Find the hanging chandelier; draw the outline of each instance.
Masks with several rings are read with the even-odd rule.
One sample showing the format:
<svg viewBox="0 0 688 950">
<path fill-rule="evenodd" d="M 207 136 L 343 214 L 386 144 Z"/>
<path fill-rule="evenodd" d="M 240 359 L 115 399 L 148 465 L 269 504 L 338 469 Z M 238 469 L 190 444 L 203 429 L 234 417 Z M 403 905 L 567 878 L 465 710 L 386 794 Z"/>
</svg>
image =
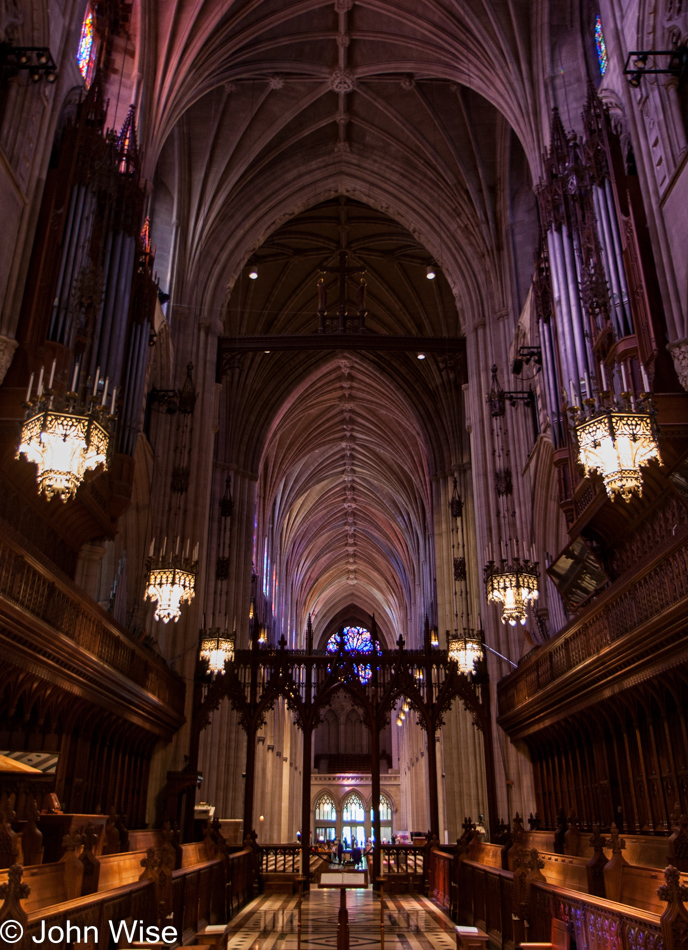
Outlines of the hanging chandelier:
<svg viewBox="0 0 688 950">
<path fill-rule="evenodd" d="M 181 614 L 181 605 L 192 601 L 195 595 L 195 584 L 198 565 L 198 542 L 194 548 L 193 555 L 189 558 L 189 543 L 187 539 L 185 554 L 179 555 L 179 537 L 174 554 L 166 554 L 166 538 L 158 557 L 153 556 L 155 539 L 151 542 L 147 579 L 147 587 L 144 599 L 157 603 L 153 619 L 167 623 L 171 621 L 177 622 Z"/>
<path fill-rule="evenodd" d="M 537 561 L 515 557 L 510 564 L 504 557 L 500 562 L 489 561 L 485 567 L 485 580 L 488 603 L 498 603 L 502 605 L 502 622 L 515 626 L 520 622 L 524 626 L 527 618 L 526 611 L 527 605 L 537 599 L 539 595 L 538 583 L 539 575 Z"/>
<path fill-rule="evenodd" d="M 37 467 L 38 492 L 50 500 L 55 497 L 65 502 L 73 498 L 87 471 L 107 466 L 116 395 L 116 389 L 112 392 L 110 413 L 106 405 L 108 384 L 106 379 L 102 394 L 98 394 L 99 374 L 97 373 L 92 395 L 82 400 L 77 392 L 78 366 L 75 370 L 71 389 L 61 399 L 52 391 L 56 362 L 54 360 L 47 389 L 43 387 L 44 368 L 41 369 L 36 396 L 32 400 L 33 373 L 28 388 L 26 403 L 27 407 L 16 457 L 22 456 Z"/>
<path fill-rule="evenodd" d="M 600 393 L 601 402 L 597 404 L 591 399 L 584 400 L 589 412 L 575 407 L 572 393 L 572 412 L 576 418 L 575 431 L 579 449 L 579 460 L 588 476 L 594 471 L 601 474 L 608 495 L 613 501 L 620 495 L 627 503 L 635 493 L 642 495 L 642 467 L 654 459 L 661 463 L 654 414 L 647 392 L 643 393 L 638 401 L 632 393 L 628 391 L 625 367 L 621 364 L 624 390 L 618 400 L 609 392 Z M 649 387 L 645 372 L 642 368 L 646 391 Z M 607 389 L 603 373 L 603 386 Z"/>
<path fill-rule="evenodd" d="M 202 636 L 199 655 L 200 659 L 208 661 L 208 668 L 211 673 L 224 673 L 226 663 L 233 661 L 235 653 L 235 642 L 234 637 L 229 635 L 228 631 L 216 628 L 201 630 Z"/>
<path fill-rule="evenodd" d="M 457 664 L 460 673 L 467 675 L 474 672 L 476 663 L 483 659 L 483 653 L 481 632 L 467 628 L 463 628 L 461 634 L 456 629 L 453 635 L 447 635 L 448 643 L 448 660 Z"/>
</svg>

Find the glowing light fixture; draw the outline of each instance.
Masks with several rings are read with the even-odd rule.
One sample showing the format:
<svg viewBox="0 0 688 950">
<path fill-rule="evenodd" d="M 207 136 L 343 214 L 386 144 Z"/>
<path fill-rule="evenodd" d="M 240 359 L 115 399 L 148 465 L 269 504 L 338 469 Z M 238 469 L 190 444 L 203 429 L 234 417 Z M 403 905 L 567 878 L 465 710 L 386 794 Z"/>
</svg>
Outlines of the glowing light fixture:
<svg viewBox="0 0 688 950">
<path fill-rule="evenodd" d="M 435 265 L 431 264 L 426 267 L 426 277 L 429 281 L 435 279 L 436 275 L 436 271 L 434 266 Z"/>
<path fill-rule="evenodd" d="M 527 605 L 537 599 L 539 595 L 538 583 L 539 579 L 538 565 L 534 560 L 515 557 L 510 564 L 504 557 L 500 562 L 489 561 L 485 568 L 485 579 L 488 602 L 502 604 L 502 622 L 515 626 L 519 623 L 525 625 L 527 617 L 526 612 Z"/>
<path fill-rule="evenodd" d="M 420 360 L 424 360 L 426 357 L 424 353 L 418 353 L 417 355 L 417 359 Z"/>
<path fill-rule="evenodd" d="M 226 630 L 216 629 L 202 630 L 202 636 L 199 656 L 201 660 L 208 660 L 209 672 L 223 674 L 225 670 L 225 663 L 233 661 L 235 653 L 235 638 L 230 636 Z"/>
<path fill-rule="evenodd" d="M 174 554 L 166 554 L 167 541 L 166 537 L 160 552 L 156 558 L 154 552 L 155 538 L 151 543 L 145 599 L 156 603 L 154 619 L 165 623 L 178 621 L 181 614 L 181 605 L 192 601 L 195 595 L 195 583 L 198 564 L 198 542 L 195 546 L 193 555 L 189 558 L 189 541 L 187 540 L 184 555 L 179 554 L 180 539 L 177 540 Z"/>
<path fill-rule="evenodd" d="M 474 672 L 476 663 L 483 658 L 482 640 L 480 632 L 464 628 L 460 634 L 456 630 L 453 636 L 448 635 L 448 658 L 450 662 L 456 662 L 460 672 L 466 675 Z"/>
<path fill-rule="evenodd" d="M 573 412 L 577 415 L 575 430 L 579 448 L 579 460 L 588 475 L 595 470 L 601 474 L 608 495 L 614 501 L 619 495 L 626 501 L 630 501 L 634 494 L 642 495 L 642 479 L 641 468 L 653 459 L 661 463 L 654 416 L 647 393 L 642 394 L 639 401 L 629 391 L 624 391 L 617 402 L 610 393 L 601 393 L 610 400 L 607 405 L 601 404 L 597 409 L 592 399 L 585 400 L 589 414 L 572 407 Z M 622 367 L 625 390 L 627 389 L 625 372 Z M 645 387 L 649 389 L 643 368 Z"/>
<path fill-rule="evenodd" d="M 32 399 L 33 373 L 27 393 L 26 413 L 16 454 L 37 465 L 38 492 L 50 500 L 55 497 L 65 502 L 74 497 L 87 471 L 96 469 L 100 466 L 107 468 L 110 437 L 117 390 L 112 393 L 110 414 L 106 406 L 108 383 L 106 379 L 102 395 L 98 391 L 99 374 L 97 373 L 92 395 L 82 400 L 76 390 L 78 379 L 78 366 L 74 372 L 71 389 L 60 399 L 53 391 L 56 362 L 54 360 L 47 389 L 43 387 L 44 369 L 40 372 L 36 396 Z"/>
<path fill-rule="evenodd" d="M 256 263 L 250 266 L 248 275 L 250 279 L 255 280 L 258 278 L 258 267 Z"/>
</svg>

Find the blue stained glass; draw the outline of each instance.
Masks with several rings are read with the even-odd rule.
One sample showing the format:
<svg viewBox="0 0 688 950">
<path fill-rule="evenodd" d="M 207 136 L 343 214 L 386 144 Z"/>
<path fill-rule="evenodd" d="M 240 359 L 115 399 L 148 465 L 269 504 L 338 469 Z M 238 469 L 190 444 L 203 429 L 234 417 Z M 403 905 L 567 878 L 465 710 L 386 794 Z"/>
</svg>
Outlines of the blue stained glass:
<svg viewBox="0 0 688 950">
<path fill-rule="evenodd" d="M 595 41 L 600 71 L 603 76 L 607 70 L 608 62 L 608 57 L 605 39 L 602 27 L 600 14 L 597 14 L 595 22 Z"/>
<path fill-rule="evenodd" d="M 77 58 L 78 66 L 87 87 L 90 86 L 93 76 L 95 65 L 97 46 L 95 32 L 95 19 L 92 7 L 89 5 L 84 18 L 82 26 L 76 59 Z"/>
<path fill-rule="evenodd" d="M 380 650 L 379 642 L 374 642 L 368 630 L 362 627 L 345 627 L 341 636 L 339 631 L 330 637 L 326 646 L 327 653 L 335 653 L 339 651 L 343 634 L 345 652 L 354 653 L 372 653 L 374 649 Z M 369 664 L 356 664 L 355 668 L 360 680 L 364 684 L 369 681 L 372 675 L 372 668 Z"/>
</svg>

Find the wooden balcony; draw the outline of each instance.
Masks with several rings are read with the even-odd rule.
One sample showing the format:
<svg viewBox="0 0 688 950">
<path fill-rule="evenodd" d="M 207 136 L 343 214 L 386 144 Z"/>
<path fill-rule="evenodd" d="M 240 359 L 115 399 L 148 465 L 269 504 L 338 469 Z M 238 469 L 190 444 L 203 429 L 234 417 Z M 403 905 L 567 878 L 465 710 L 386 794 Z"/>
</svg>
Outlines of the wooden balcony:
<svg viewBox="0 0 688 950">
<path fill-rule="evenodd" d="M 166 664 L 163 659 L 130 637 L 129 633 L 66 578 L 59 576 L 37 557 L 24 550 L 15 535 L 8 528 L 0 539 L 0 645 L 7 679 L 11 677 L 11 666 L 19 673 L 25 671 L 73 696 L 87 701 L 164 738 L 169 738 L 184 722 L 185 683 Z"/>
<path fill-rule="evenodd" d="M 688 640 L 685 636 L 685 625 L 688 618 L 688 530 L 682 525 L 675 536 L 670 536 L 632 573 L 618 579 L 548 643 L 538 648 L 521 661 L 517 669 L 500 681 L 498 688 L 499 723 L 512 738 L 524 738 L 561 719 L 624 690 L 635 683 L 649 679 L 688 661 Z"/>
</svg>

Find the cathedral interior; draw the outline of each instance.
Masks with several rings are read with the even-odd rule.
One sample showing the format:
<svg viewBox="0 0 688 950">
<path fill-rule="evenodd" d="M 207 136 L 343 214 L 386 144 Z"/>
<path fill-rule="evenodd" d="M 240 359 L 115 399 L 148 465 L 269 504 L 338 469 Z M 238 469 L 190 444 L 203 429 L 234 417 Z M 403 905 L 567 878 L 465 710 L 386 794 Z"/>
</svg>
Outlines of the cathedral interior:
<svg viewBox="0 0 688 950">
<path fill-rule="evenodd" d="M 584 950 L 688 950 L 688 116 L 688 3 L 676 0 L 0 0 L 0 747 L 0 944 L 107 950 L 138 946 L 272 947 L 377 950 L 513 950 L 516 946 Z"/>
</svg>

